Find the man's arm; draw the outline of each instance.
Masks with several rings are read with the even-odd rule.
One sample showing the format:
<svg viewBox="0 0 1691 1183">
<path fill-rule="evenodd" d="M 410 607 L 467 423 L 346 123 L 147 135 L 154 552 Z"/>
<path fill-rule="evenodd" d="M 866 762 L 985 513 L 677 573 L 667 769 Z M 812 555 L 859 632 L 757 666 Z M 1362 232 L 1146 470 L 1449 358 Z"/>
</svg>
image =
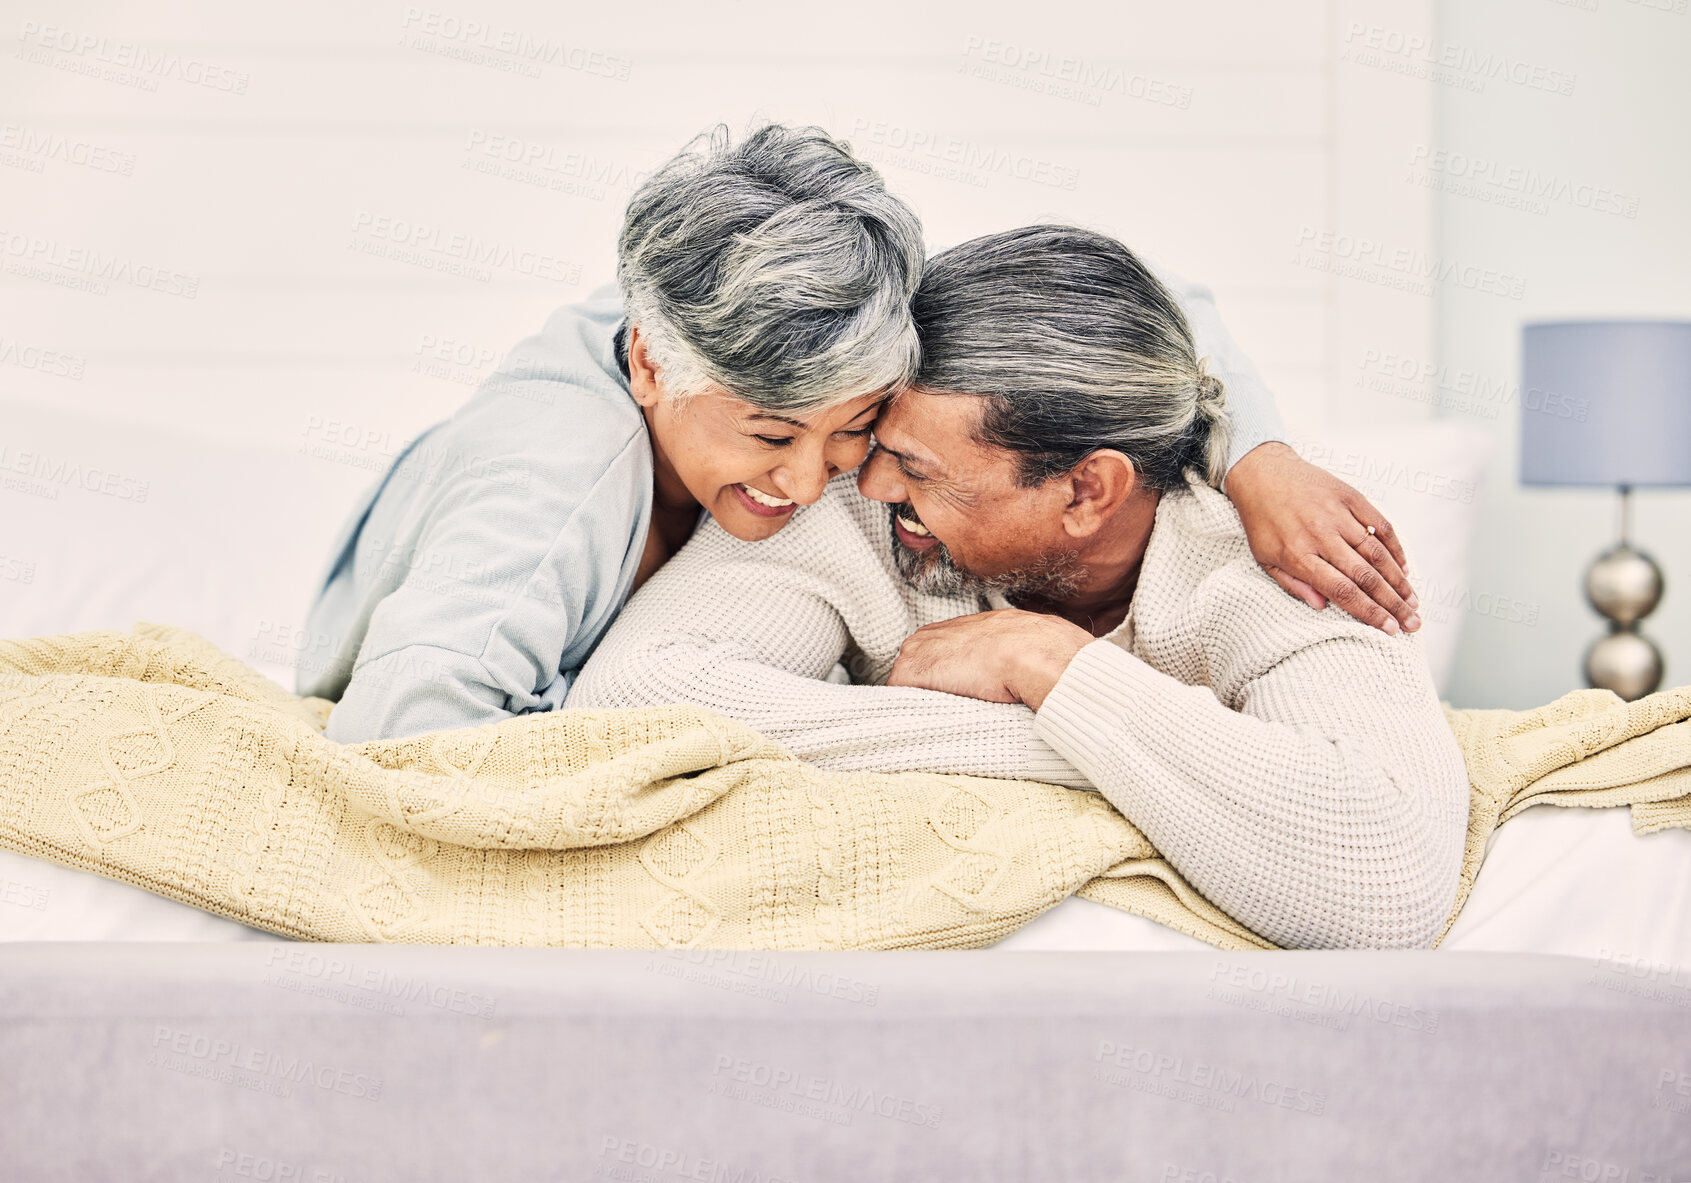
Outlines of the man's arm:
<svg viewBox="0 0 1691 1183">
<path fill-rule="evenodd" d="M 1206 686 L 1188 686 L 1108 642 L 1094 642 L 1077 654 L 1039 710 L 1037 730 L 1059 751 L 1068 756 L 1187 879 L 1216 905 L 1265 938 L 1287 947 L 1429 947 L 1453 906 L 1466 830 L 1468 791 L 1463 763 L 1436 700 L 1408 641 L 1347 637 L 1306 646 L 1247 683 L 1231 710 Z"/>
<path fill-rule="evenodd" d="M 884 557 L 859 526 L 844 502 L 857 496 L 847 475 L 775 537 L 758 543 L 740 542 L 710 521 L 632 597 L 578 677 L 566 706 L 623 708 L 678 703 L 704 706 L 752 726 L 803 760 L 839 770 L 926 771 L 1034 780 L 1090 788 L 1071 766 L 1034 733 L 1032 711 L 1018 704 L 986 703 L 929 690 L 829 683 L 823 679 L 849 649 L 864 657 L 853 677 L 863 678 L 876 663 L 885 669 L 914 622 Z"/>
<path fill-rule="evenodd" d="M 1194 686 L 1059 618 L 1013 609 L 936 623 L 909 637 L 892 674 L 892 682 L 1034 705 L 1038 733 L 1075 764 L 1201 893 L 1253 931 L 1286 947 L 1425 947 L 1437 936 L 1453 903 L 1466 833 L 1468 790 L 1465 768 L 1414 640 L 1389 638 L 1345 618 L 1317 615 L 1288 603 L 1242 560 L 1222 569 L 1192 593 L 1178 585 L 1140 589 L 1154 600 L 1136 611 L 1153 652 L 1206 681 Z"/>
</svg>

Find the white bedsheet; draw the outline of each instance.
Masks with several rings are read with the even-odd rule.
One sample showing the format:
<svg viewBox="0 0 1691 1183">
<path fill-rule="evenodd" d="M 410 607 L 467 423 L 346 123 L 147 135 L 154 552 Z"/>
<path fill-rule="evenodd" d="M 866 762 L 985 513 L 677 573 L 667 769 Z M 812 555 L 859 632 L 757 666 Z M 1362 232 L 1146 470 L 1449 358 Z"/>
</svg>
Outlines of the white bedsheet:
<svg viewBox="0 0 1691 1183">
<path fill-rule="evenodd" d="M 1643 837 L 1633 836 L 1627 809 L 1582 810 L 1537 805 L 1498 830 L 1468 905 L 1442 948 L 1455 951 L 1559 953 L 1627 965 L 1691 966 L 1691 831 L 1673 830 Z M 126 884 L 7 851 L 0 851 L 0 940 L 221 941 L 273 938 L 268 934 Z M 1087 900 L 1072 897 L 994 947 L 1006 951 L 1204 951 L 1208 945 L 1171 929 Z"/>
<path fill-rule="evenodd" d="M 1472 894 L 1441 948 L 1454 951 L 1556 953 L 1584 957 L 1691 967 L 1691 830 L 1675 829 L 1641 837 L 1632 833 L 1628 809 L 1583 810 L 1542 805 L 1528 809 L 1494 833 Z M 1155 923 L 1088 900 L 1073 897 L 995 946 L 1013 950 L 1203 950 L 1210 946 Z"/>
</svg>

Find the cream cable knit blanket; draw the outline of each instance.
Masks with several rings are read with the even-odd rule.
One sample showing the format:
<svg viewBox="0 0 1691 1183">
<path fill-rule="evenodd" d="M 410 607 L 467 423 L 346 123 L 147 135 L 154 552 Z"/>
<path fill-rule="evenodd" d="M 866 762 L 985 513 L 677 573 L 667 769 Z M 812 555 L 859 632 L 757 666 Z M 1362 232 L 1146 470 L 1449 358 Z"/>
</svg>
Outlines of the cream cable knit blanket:
<svg viewBox="0 0 1691 1183">
<path fill-rule="evenodd" d="M 1035 783 L 937 775 L 828 772 L 797 762 L 748 727 L 695 708 L 557 712 L 401 740 L 339 746 L 321 736 L 330 702 L 296 697 L 185 629 L 139 624 L 131 634 L 96 632 L 0 642 L 0 846 L 121 880 L 276 933 L 308 940 L 613 947 L 694 946 L 783 949 L 976 947 L 994 942 L 1074 892 L 1149 917 L 1227 949 L 1268 947 L 1193 891 L 1101 796 Z M 1450 711 L 1474 790 L 1459 911 L 1494 827 L 1532 803 L 1598 807 L 1631 804 L 1637 833 L 1691 823 L 1691 686 L 1627 704 L 1607 692 L 1576 692 L 1536 711 Z"/>
</svg>

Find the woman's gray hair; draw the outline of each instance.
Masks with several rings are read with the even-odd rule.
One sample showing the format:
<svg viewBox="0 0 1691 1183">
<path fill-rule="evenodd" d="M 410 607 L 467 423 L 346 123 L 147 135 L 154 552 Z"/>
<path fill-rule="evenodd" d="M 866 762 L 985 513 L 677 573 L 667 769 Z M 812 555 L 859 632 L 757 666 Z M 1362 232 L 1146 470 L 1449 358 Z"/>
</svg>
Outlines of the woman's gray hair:
<svg viewBox="0 0 1691 1183">
<path fill-rule="evenodd" d="M 1126 454 L 1147 486 L 1164 491 L 1185 489 L 1187 469 L 1195 469 L 1218 488 L 1227 469 L 1229 429 L 1223 384 L 1199 360 L 1186 318 L 1170 292 L 1124 245 L 1106 235 L 1074 227 L 1041 224 L 972 239 L 930 260 L 912 306 L 923 346 L 916 386 L 926 391 L 986 396 L 979 432 L 982 441 L 1020 453 L 1020 479 L 1030 486 L 1072 469 L 1093 451 L 1107 447 Z"/>
<path fill-rule="evenodd" d="M 627 321 L 640 328 L 667 395 L 684 399 L 714 385 L 770 411 L 802 411 L 905 385 L 914 374 L 920 352 L 909 304 L 921 276 L 925 252 L 919 220 L 905 204 L 887 191 L 878 173 L 822 129 L 769 124 L 734 145 L 724 124 L 698 137 L 641 185 L 628 204 L 619 240 L 617 274 Z"/>
</svg>

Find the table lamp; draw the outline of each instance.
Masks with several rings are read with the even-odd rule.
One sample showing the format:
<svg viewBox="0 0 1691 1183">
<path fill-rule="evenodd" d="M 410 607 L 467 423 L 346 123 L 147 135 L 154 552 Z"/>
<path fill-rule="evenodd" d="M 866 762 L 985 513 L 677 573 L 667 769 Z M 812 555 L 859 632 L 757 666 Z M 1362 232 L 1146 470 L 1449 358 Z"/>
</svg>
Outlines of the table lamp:
<svg viewBox="0 0 1691 1183">
<path fill-rule="evenodd" d="M 1664 672 L 1660 652 L 1638 629 L 1638 623 L 1656 607 L 1663 589 L 1663 575 L 1654 561 L 1631 543 L 1630 494 L 1634 487 L 1691 485 L 1691 321 L 1571 321 L 1525 325 L 1521 392 L 1521 482 L 1528 485 L 1589 485 L 1617 487 L 1620 495 L 1620 538 L 1618 544 L 1598 556 L 1587 572 L 1586 589 L 1590 605 L 1609 620 L 1609 631 L 1586 652 L 1585 671 L 1590 686 L 1611 689 L 1629 702 L 1657 690 Z"/>
</svg>

